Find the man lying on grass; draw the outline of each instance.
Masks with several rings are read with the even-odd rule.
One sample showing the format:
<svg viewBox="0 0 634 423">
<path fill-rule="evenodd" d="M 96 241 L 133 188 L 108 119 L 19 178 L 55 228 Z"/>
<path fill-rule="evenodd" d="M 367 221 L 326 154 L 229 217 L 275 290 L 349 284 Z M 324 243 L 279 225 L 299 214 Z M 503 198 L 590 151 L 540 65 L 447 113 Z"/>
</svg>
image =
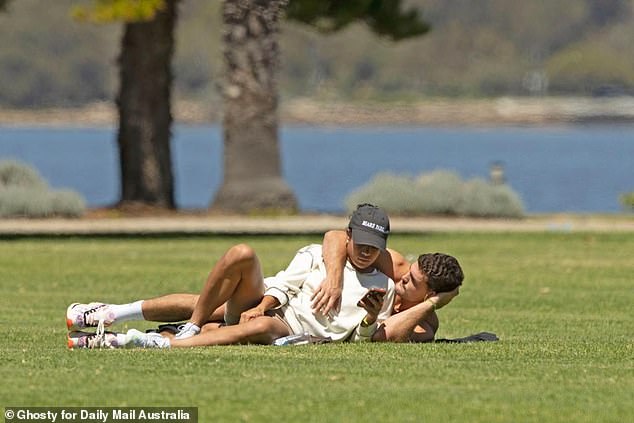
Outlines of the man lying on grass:
<svg viewBox="0 0 634 423">
<path fill-rule="evenodd" d="M 454 257 L 440 253 L 420 255 L 415 263 L 409 263 L 402 254 L 395 250 L 388 248 L 381 250 L 372 266 L 395 281 L 395 300 L 392 306 L 392 315 L 380 327 L 372 338 L 373 341 L 412 342 L 425 342 L 432 341 L 440 325 L 435 310 L 443 306 L 456 296 L 464 278 L 462 270 L 458 262 Z M 314 310 L 326 314 L 336 313 L 340 305 L 343 282 L 343 270 L 346 260 L 346 247 L 348 240 L 345 230 L 331 230 L 324 235 L 324 260 L 328 275 L 317 288 L 312 298 Z M 429 311 L 428 299 L 432 304 L 432 310 Z"/>
<path fill-rule="evenodd" d="M 307 332 L 313 336 L 330 338 L 334 341 L 353 340 L 430 340 L 434 336 L 429 330 L 414 333 L 422 317 L 429 317 L 435 308 L 445 305 L 457 294 L 457 287 L 462 281 L 462 273 L 456 260 L 449 256 L 438 254 L 421 256 L 421 263 L 431 261 L 443 268 L 439 276 L 448 280 L 456 290 L 437 294 L 427 288 L 425 273 L 420 272 L 418 263 L 399 283 L 400 291 L 399 298 L 395 298 L 394 282 L 371 267 L 385 247 L 389 226 L 387 216 L 377 207 L 362 205 L 353 215 L 346 235 L 345 252 L 348 263 L 343 270 L 341 305 L 335 315 L 316 312 L 311 308 L 311 297 L 318 285 L 326 276 L 320 246 L 309 246 L 300 250 L 287 269 L 273 278 L 262 279 L 258 258 L 250 247 L 243 245 L 232 247 L 220 260 L 210 274 L 201 295 L 175 294 L 125 305 L 107 305 L 102 303 L 72 304 L 66 313 L 69 329 L 98 326 L 98 333 L 72 332 L 68 339 L 68 347 L 93 348 L 132 346 L 161 348 L 248 343 L 270 344 L 278 337 Z M 117 321 L 141 319 L 156 321 L 174 321 L 190 317 L 190 322 L 172 339 L 154 333 L 145 334 L 133 329 L 126 334 L 105 333 L 102 328 Z M 400 316 L 390 316 L 393 304 L 411 304 L 418 300 L 420 307 L 400 307 Z M 212 323 L 223 319 L 226 324 Z M 380 292 L 378 296 L 367 292 Z"/>
<path fill-rule="evenodd" d="M 259 260 L 253 249 L 243 244 L 232 247 L 225 253 L 211 271 L 199 297 L 177 294 L 117 307 L 100 304 L 72 304 L 67 311 L 67 323 L 71 329 L 97 325 L 98 333 L 72 332 L 68 341 L 70 347 L 117 347 L 126 345 L 148 347 L 183 347 L 245 343 L 271 344 L 278 337 L 307 332 L 312 335 L 339 341 L 347 339 L 370 339 L 375 328 L 367 323 L 377 321 L 381 313 L 381 321 L 389 316 L 389 308 L 394 296 L 394 283 L 386 276 L 370 266 L 385 247 L 389 231 L 389 220 L 384 211 L 372 205 L 362 205 L 353 213 L 349 225 L 349 234 L 353 241 L 348 244 L 346 255 L 350 264 L 344 271 L 344 288 L 341 311 L 334 320 L 313 312 L 310 307 L 310 297 L 316 286 L 326 277 L 321 254 L 321 246 L 313 245 L 300 249 L 286 270 L 264 281 Z M 171 340 L 156 334 L 147 334 L 132 330 L 125 334 L 104 333 L 103 327 L 125 317 L 117 312 L 138 314 L 140 310 L 146 319 L 157 320 L 190 318 L 190 322 Z M 380 290 L 388 299 L 387 303 L 377 297 L 364 295 L 372 288 Z M 210 325 L 200 330 L 210 321 L 224 320 L 224 325 Z"/>
</svg>

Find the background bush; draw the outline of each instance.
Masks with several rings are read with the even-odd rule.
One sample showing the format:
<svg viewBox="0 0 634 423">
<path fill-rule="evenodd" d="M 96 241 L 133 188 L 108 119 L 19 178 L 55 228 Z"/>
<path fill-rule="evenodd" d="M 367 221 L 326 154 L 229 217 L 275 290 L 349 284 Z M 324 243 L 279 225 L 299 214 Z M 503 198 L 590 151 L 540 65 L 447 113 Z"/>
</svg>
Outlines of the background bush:
<svg viewBox="0 0 634 423">
<path fill-rule="evenodd" d="M 478 178 L 464 182 L 457 173 L 446 170 L 438 170 L 415 177 L 401 176 L 388 173 L 379 174 L 366 184 L 348 195 L 345 200 L 346 210 L 353 211 L 357 204 L 368 202 L 379 205 L 391 214 L 408 216 L 417 215 L 434 215 L 519 218 L 524 216 L 524 207 L 520 197 L 509 185 L 495 185 Z"/>
<path fill-rule="evenodd" d="M 57 216 L 66 217 L 80 217 L 85 211 L 85 201 L 78 193 L 68 190 L 53 191 L 49 189 L 48 185 L 34 169 L 23 163 L 12 161 L 0 161 L 0 218 L 13 217 L 23 217 L 36 218 Z"/>
<path fill-rule="evenodd" d="M 414 179 L 408 176 L 396 175 L 389 173 L 379 173 L 370 182 L 346 197 L 345 202 L 346 209 L 350 211 L 356 209 L 357 204 L 368 202 L 382 206 L 385 210 L 394 214 L 405 215 L 412 215 L 417 214 L 423 207 L 423 199 L 418 195 L 412 195 L 412 188 L 415 184 Z"/>
<path fill-rule="evenodd" d="M 509 217 L 516 218 L 520 217 L 524 214 L 522 202 L 517 194 L 507 185 L 493 185 L 479 178 L 468 181 L 463 185 L 461 199 L 457 210 L 460 215 L 479 217 Z"/>
<path fill-rule="evenodd" d="M 463 182 L 458 174 L 454 172 L 446 170 L 439 170 L 429 173 L 420 175 L 415 181 L 417 194 L 421 198 L 418 202 L 422 204 L 420 211 L 426 214 L 434 214 L 447 215 L 456 214 L 462 198 L 462 190 Z"/>
<path fill-rule="evenodd" d="M 11 187 L 29 188 L 46 190 L 48 187 L 46 183 L 37 172 L 36 170 L 22 163 L 13 161 L 0 161 L 0 189 Z"/>
<path fill-rule="evenodd" d="M 620 196 L 620 201 L 624 209 L 634 212 L 634 192 L 629 192 L 631 193 L 625 193 Z"/>
</svg>

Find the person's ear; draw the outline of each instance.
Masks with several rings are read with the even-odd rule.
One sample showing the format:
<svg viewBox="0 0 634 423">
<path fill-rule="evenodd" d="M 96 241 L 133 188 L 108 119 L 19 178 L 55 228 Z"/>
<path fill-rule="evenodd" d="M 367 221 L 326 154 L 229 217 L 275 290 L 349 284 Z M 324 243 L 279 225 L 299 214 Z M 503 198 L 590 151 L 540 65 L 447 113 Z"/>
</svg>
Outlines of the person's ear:
<svg viewBox="0 0 634 423">
<path fill-rule="evenodd" d="M 346 231 L 347 239 L 346 237 L 346 242 L 349 242 L 352 238 L 352 233 L 350 228 L 349 227 Z"/>
<path fill-rule="evenodd" d="M 426 294 L 424 300 L 426 300 L 438 294 L 433 290 L 429 289 Z"/>
</svg>

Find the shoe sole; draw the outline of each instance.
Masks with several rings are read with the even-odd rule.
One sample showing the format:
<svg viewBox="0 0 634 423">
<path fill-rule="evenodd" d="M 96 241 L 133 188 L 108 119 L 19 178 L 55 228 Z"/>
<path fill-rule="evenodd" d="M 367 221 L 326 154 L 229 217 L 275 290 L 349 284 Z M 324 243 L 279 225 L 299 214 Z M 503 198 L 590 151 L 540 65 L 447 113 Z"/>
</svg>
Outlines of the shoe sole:
<svg viewBox="0 0 634 423">
<path fill-rule="evenodd" d="M 69 331 L 81 328 L 74 326 L 74 324 L 73 320 L 69 317 L 69 313 L 72 308 L 73 308 L 80 303 L 73 303 L 67 308 L 66 321 L 67 328 Z M 69 336 L 69 340 L 70 342 L 70 338 Z"/>
<path fill-rule="evenodd" d="M 67 344 L 68 348 L 72 350 L 73 349 L 77 346 L 75 340 L 79 336 L 89 335 L 92 333 L 80 331 L 72 331 L 68 333 L 67 334 Z M 70 336 L 74 334 L 78 336 L 74 337 Z"/>
</svg>

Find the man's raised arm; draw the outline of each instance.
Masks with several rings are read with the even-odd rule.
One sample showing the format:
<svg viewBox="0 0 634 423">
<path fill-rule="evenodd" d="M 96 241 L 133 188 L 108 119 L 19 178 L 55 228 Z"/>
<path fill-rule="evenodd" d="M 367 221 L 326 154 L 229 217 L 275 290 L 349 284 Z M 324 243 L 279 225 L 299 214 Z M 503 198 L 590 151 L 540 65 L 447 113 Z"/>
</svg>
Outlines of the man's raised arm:
<svg viewBox="0 0 634 423">
<path fill-rule="evenodd" d="M 422 302 L 401 312 L 391 316 L 383 322 L 372 337 L 373 342 L 427 342 L 433 340 L 438 327 L 438 321 L 435 311 L 449 303 L 459 292 L 459 287 L 454 290 L 449 292 L 436 294 Z"/>
<path fill-rule="evenodd" d="M 343 284 L 343 271 L 347 259 L 346 246 L 348 239 L 347 231 L 341 230 L 332 230 L 325 233 L 322 246 L 322 253 L 326 270 L 326 277 L 312 296 L 313 304 L 312 303 L 313 310 L 322 312 L 326 316 L 330 311 L 335 311 L 339 309 Z M 408 272 L 410 263 L 405 259 L 403 255 L 396 251 L 388 248 L 387 250 L 381 252 L 373 266 L 396 282 L 399 279 Z"/>
<path fill-rule="evenodd" d="M 348 236 L 344 230 L 332 230 L 325 233 L 322 246 L 322 254 L 326 271 L 326 276 L 311 298 L 313 300 L 312 309 L 326 315 L 332 311 L 338 311 L 340 304 L 343 285 L 343 272 L 347 258 L 346 245 Z"/>
<path fill-rule="evenodd" d="M 395 282 L 400 280 L 404 275 L 408 273 L 410 264 L 401 253 L 388 247 L 387 250 L 381 252 L 375 263 L 375 267 L 381 272 L 388 276 Z"/>
</svg>

